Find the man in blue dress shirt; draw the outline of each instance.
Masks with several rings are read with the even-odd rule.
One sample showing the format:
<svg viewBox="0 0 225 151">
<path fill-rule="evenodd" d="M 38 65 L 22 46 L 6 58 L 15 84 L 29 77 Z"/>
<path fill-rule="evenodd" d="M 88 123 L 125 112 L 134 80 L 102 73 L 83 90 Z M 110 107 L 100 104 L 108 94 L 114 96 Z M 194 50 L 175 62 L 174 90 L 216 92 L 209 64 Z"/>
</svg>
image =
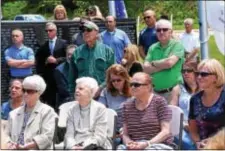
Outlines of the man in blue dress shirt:
<svg viewBox="0 0 225 151">
<path fill-rule="evenodd" d="M 124 48 L 126 47 L 131 43 L 130 40 L 125 32 L 121 30 L 116 28 L 116 20 L 114 16 L 107 16 L 106 19 L 106 23 L 105 23 L 107 30 L 103 31 L 101 34 L 101 36 L 102 42 L 112 48 L 114 52 L 116 60 L 117 61 L 115 62 L 120 64 L 122 59 L 124 55 Z"/>
</svg>

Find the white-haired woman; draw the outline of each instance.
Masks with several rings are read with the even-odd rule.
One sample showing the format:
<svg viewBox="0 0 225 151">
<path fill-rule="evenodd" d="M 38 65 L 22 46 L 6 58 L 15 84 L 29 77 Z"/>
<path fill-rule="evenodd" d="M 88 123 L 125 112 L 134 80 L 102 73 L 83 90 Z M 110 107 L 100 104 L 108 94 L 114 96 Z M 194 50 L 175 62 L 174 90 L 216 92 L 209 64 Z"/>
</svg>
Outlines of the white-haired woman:
<svg viewBox="0 0 225 151">
<path fill-rule="evenodd" d="M 53 109 L 49 106 L 45 104 L 41 103 L 39 99 L 41 94 L 45 91 L 46 85 L 42 77 L 37 75 L 33 75 L 25 78 L 22 84 L 23 85 L 24 97 L 25 104 L 9 113 L 9 121 L 7 132 L 6 131 L 7 137 L 7 148 L 10 149 L 52 149 L 52 142 L 55 129 L 55 119 L 57 116 Z"/>
<path fill-rule="evenodd" d="M 96 80 L 92 78 L 88 77 L 83 77 L 76 80 L 75 100 L 76 100 L 74 104 L 69 110 L 67 122 L 67 130 L 65 136 L 65 145 L 66 149 L 73 149 L 77 150 L 84 149 L 93 149 L 94 146 L 98 148 L 110 149 L 111 145 L 107 139 L 107 114 L 106 109 L 103 104 L 97 102 L 92 99 L 94 95 L 98 89 L 98 85 Z"/>
</svg>

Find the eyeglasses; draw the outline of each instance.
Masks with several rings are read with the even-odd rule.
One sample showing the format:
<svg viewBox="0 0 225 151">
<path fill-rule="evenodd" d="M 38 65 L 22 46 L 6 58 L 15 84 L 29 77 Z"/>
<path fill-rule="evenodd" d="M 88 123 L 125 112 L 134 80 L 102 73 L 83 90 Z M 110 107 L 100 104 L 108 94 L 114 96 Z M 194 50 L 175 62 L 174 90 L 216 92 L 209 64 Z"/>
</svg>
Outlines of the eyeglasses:
<svg viewBox="0 0 225 151">
<path fill-rule="evenodd" d="M 94 29 L 87 28 L 83 28 L 83 32 L 86 32 L 84 31 L 88 32 L 92 32 L 93 30 Z"/>
<path fill-rule="evenodd" d="M 144 20 L 152 18 L 151 16 L 146 16 L 142 18 L 144 19 Z"/>
<path fill-rule="evenodd" d="M 181 73 L 182 71 L 183 75 L 185 73 L 190 73 L 195 71 L 192 69 L 182 69 Z"/>
<path fill-rule="evenodd" d="M 27 89 L 23 89 L 23 92 L 29 94 L 33 94 L 37 92 L 37 90 Z"/>
<path fill-rule="evenodd" d="M 47 32 L 51 32 L 55 30 L 52 29 L 51 29 L 44 30 Z"/>
<path fill-rule="evenodd" d="M 113 83 L 117 82 L 118 83 L 122 81 L 121 79 L 112 79 L 111 82 Z"/>
<path fill-rule="evenodd" d="M 158 32 L 162 32 L 160 31 L 166 32 L 170 29 L 168 28 L 159 28 L 155 30 Z"/>
<path fill-rule="evenodd" d="M 135 82 L 131 82 L 133 83 L 130 83 L 130 87 L 132 87 L 132 86 L 136 88 L 142 86 L 147 85 L 149 84 L 144 84 Z"/>
<path fill-rule="evenodd" d="M 196 74 L 197 76 L 206 77 L 210 75 L 216 75 L 214 73 L 204 72 L 196 72 Z"/>
</svg>

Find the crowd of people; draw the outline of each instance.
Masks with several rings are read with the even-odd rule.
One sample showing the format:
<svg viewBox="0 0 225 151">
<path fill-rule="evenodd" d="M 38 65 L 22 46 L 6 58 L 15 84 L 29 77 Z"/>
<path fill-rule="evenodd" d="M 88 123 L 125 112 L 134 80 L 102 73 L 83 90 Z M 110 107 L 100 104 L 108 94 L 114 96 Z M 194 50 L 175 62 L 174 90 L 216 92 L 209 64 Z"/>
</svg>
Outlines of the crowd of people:
<svg viewBox="0 0 225 151">
<path fill-rule="evenodd" d="M 171 22 L 165 18 L 157 19 L 154 11 L 149 9 L 144 10 L 143 16 L 146 26 L 140 33 L 138 45 L 132 44 L 127 33 L 116 27 L 116 18 L 110 15 L 104 18 L 97 6 L 90 6 L 86 11 L 86 16 L 79 18 L 79 32 L 72 36 L 73 43 L 69 44 L 66 40 L 57 37 L 57 26 L 52 22 L 46 23 L 45 30 L 49 39 L 39 48 L 35 54 L 33 50 L 23 44 L 23 31 L 19 29 L 14 29 L 11 34 L 13 45 L 5 50 L 5 60 L 10 69 L 11 82 L 9 87 L 10 97 L 8 101 L 3 103 L 1 109 L 1 120 L 7 123 L 2 134 L 5 140 L 0 148 L 5 149 L 53 149 L 53 139 L 55 135 L 56 121 L 59 106 L 70 101 L 75 101 L 68 111 L 68 115 L 64 143 L 65 149 L 81 150 L 86 149 L 112 149 L 112 144 L 107 136 L 107 119 L 106 107 L 115 110 L 118 115 L 116 127 L 116 145 L 119 150 L 133 149 L 138 150 L 146 149 L 157 150 L 171 150 L 176 149 L 178 138 L 171 135 L 170 129 L 171 125 L 172 112 L 167 105 L 179 106 L 183 111 L 184 115 L 183 126 L 182 149 L 225 149 L 225 76 L 224 67 L 215 59 L 205 59 L 200 62 L 198 53 L 200 46 L 198 38 L 192 28 L 193 19 L 189 18 L 184 20 L 185 31 L 180 36 L 178 40 L 173 38 L 173 28 Z M 66 9 L 63 5 L 57 5 L 54 10 L 54 20 L 68 20 Z M 94 22 L 95 18 L 104 21 L 106 29 L 99 34 L 99 28 Z M 34 65 L 36 69 L 36 74 L 31 73 Z"/>
</svg>

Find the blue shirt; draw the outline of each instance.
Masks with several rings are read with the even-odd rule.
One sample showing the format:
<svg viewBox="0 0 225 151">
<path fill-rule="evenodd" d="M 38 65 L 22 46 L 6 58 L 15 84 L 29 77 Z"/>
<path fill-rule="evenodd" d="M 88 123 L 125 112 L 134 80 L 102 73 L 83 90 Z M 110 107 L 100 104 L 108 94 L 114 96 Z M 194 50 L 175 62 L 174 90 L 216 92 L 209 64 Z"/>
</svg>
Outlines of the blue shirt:
<svg viewBox="0 0 225 151">
<path fill-rule="evenodd" d="M 12 109 L 10 105 L 10 101 L 3 103 L 1 109 L 1 119 L 8 120 L 10 110 L 11 112 L 12 110 Z"/>
<path fill-rule="evenodd" d="M 13 46 L 9 47 L 11 48 L 6 49 L 5 54 L 5 60 L 8 61 L 9 59 L 24 60 L 22 59 L 27 60 L 34 60 L 34 53 L 32 49 L 23 45 L 19 48 L 17 48 L 17 47 L 13 45 Z M 22 68 L 10 67 L 10 70 L 11 76 L 16 77 L 24 77 L 28 75 L 31 75 L 32 73 L 32 66 L 27 68 Z"/>
<path fill-rule="evenodd" d="M 148 50 L 149 47 L 153 44 L 159 41 L 158 40 L 158 39 L 156 35 L 156 29 L 154 28 L 143 28 L 145 29 L 141 30 L 139 37 L 139 45 L 143 46 L 145 54 L 147 54 Z"/>
<path fill-rule="evenodd" d="M 124 55 L 124 48 L 128 46 L 128 44 L 132 43 L 130 41 L 130 40 L 125 32 L 119 29 L 116 29 L 112 32 L 110 32 L 106 30 L 101 33 L 101 36 L 102 42 L 112 48 L 114 52 L 116 60 L 116 62 L 120 64 L 122 59 Z"/>
</svg>

